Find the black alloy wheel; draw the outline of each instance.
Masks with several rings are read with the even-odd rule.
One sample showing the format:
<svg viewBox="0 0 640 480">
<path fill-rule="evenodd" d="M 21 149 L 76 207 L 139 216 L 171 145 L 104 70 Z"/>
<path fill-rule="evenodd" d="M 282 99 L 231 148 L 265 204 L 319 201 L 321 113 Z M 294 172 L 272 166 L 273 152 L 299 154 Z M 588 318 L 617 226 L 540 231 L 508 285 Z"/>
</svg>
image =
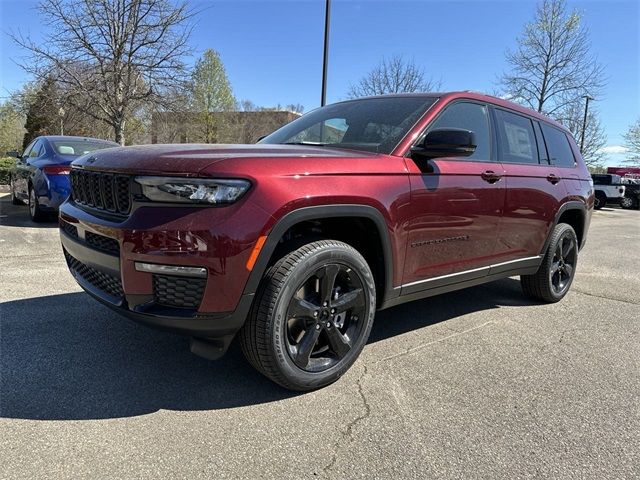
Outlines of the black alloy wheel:
<svg viewBox="0 0 640 480">
<path fill-rule="evenodd" d="M 358 338 L 362 333 L 365 323 L 359 320 L 364 318 L 366 307 L 366 301 L 363 283 L 358 274 L 352 268 L 343 264 L 331 263 L 323 266 L 305 280 L 289 303 L 287 311 L 286 342 L 288 353 L 295 364 L 304 371 L 319 372 L 329 369 L 344 359 L 353 346 L 353 339 Z"/>
<path fill-rule="evenodd" d="M 575 236 L 568 229 L 560 238 L 557 243 L 552 262 L 552 266 L 550 270 L 550 280 L 555 294 L 559 296 L 564 295 L 570 284 L 573 277 L 577 260 L 577 248 Z"/>
<path fill-rule="evenodd" d="M 374 278 L 369 266 L 360 253 L 348 244 L 334 240 L 318 240 L 304 245 L 284 255 L 265 273 L 248 318 L 239 334 L 240 342 L 245 357 L 258 371 L 275 382 L 291 390 L 306 391 L 320 388 L 337 380 L 353 365 L 366 343 L 372 326 L 376 307 L 376 292 Z"/>
<path fill-rule="evenodd" d="M 551 303 L 558 302 L 567 294 L 575 276 L 577 266 L 579 245 L 575 231 L 569 224 L 559 223 L 552 231 L 548 246 L 538 271 L 534 274 L 521 276 L 521 283 L 524 294 L 531 298 Z"/>
</svg>

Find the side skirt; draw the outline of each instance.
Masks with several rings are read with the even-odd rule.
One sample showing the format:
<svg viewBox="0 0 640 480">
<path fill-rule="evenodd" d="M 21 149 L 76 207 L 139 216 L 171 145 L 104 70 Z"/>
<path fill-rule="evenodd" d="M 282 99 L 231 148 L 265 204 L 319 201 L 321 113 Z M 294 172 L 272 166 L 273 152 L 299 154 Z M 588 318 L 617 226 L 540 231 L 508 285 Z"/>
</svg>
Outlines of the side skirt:
<svg viewBox="0 0 640 480">
<path fill-rule="evenodd" d="M 383 310 L 404 303 L 450 292 L 474 286 L 517 275 L 529 275 L 537 272 L 543 259 L 543 255 L 502 263 L 458 273 L 433 278 L 407 284 L 394 288 L 400 291 L 400 295 L 385 302 L 378 310 Z"/>
</svg>

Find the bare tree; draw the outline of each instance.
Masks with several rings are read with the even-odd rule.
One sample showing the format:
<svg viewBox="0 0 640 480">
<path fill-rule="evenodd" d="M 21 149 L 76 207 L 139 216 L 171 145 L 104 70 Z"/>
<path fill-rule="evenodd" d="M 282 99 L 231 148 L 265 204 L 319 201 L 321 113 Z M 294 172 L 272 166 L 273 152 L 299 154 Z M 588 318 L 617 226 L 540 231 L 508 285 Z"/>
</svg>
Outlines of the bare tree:
<svg viewBox="0 0 640 480">
<path fill-rule="evenodd" d="M 595 109 L 591 108 L 588 113 L 585 126 L 584 144 L 581 152 L 587 166 L 594 167 L 602 164 L 607 154 L 601 150 L 607 144 L 607 138 L 600 121 L 598 113 Z M 570 130 L 579 143 L 581 138 L 584 120 L 584 113 L 583 106 L 579 103 L 573 103 L 563 109 L 556 119 Z"/>
<path fill-rule="evenodd" d="M 187 7 L 186 1 L 175 3 L 171 0 L 41 0 L 39 7 L 44 22 L 51 30 L 44 41 L 36 43 L 28 37 L 13 35 L 14 40 L 32 54 L 22 65 L 25 70 L 41 78 L 54 72 L 58 81 L 74 93 L 68 97 L 80 109 L 92 104 L 95 108 L 86 110 L 91 116 L 112 126 L 116 141 L 124 145 L 125 121 L 141 103 L 164 104 L 168 99 L 162 94 L 165 89 L 185 76 L 184 56 L 189 53 L 187 43 L 191 30 L 190 20 L 193 14 Z"/>
<path fill-rule="evenodd" d="M 552 116 L 560 115 L 562 110 L 579 102 L 584 95 L 596 96 L 604 84 L 602 68 L 590 51 L 588 30 L 582 25 L 580 14 L 575 10 L 568 13 L 565 0 L 543 0 L 537 8 L 534 20 L 526 24 L 523 33 L 518 39 L 518 49 L 506 52 L 507 61 L 511 68 L 510 72 L 503 75 L 501 83 L 510 98 L 535 110 Z"/>
<path fill-rule="evenodd" d="M 349 98 L 353 98 L 394 93 L 417 92 L 428 92 L 440 89 L 441 82 L 425 76 L 424 70 L 416 65 L 414 61 L 405 61 L 402 56 L 397 55 L 389 59 L 384 59 L 365 76 L 358 81 L 355 85 L 351 85 L 347 94 Z"/>
<path fill-rule="evenodd" d="M 627 151 L 627 158 L 624 163 L 640 166 L 640 118 L 634 124 L 630 126 L 628 130 L 623 136 L 625 140 L 625 146 L 628 150 Z"/>
</svg>

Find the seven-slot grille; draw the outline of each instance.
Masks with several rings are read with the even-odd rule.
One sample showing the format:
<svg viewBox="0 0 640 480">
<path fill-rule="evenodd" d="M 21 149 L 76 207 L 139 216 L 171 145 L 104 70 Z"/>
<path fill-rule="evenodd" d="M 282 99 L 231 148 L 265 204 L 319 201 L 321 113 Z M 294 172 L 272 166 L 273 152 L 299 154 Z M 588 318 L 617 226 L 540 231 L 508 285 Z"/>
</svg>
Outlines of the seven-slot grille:
<svg viewBox="0 0 640 480">
<path fill-rule="evenodd" d="M 123 214 L 128 214 L 131 208 L 131 194 L 130 189 L 131 177 L 124 175 L 100 172 L 89 171 L 77 169 L 72 169 L 70 175 L 73 200 L 79 204 L 84 205 L 114 213 Z"/>
</svg>

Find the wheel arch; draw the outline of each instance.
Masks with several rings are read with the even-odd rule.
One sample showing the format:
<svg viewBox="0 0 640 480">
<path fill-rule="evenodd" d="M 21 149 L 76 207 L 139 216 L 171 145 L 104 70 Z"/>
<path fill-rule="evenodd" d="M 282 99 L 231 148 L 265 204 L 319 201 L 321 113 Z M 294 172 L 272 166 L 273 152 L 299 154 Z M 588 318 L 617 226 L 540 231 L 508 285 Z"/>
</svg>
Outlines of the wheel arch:
<svg viewBox="0 0 640 480">
<path fill-rule="evenodd" d="M 335 219 L 347 220 L 366 219 L 374 225 L 379 239 L 382 258 L 382 272 L 384 276 L 384 280 L 378 300 L 378 305 L 395 295 L 392 286 L 394 269 L 392 244 L 386 221 L 380 211 L 372 206 L 356 204 L 346 205 L 325 205 L 305 207 L 300 208 L 286 214 L 271 228 L 256 260 L 244 290 L 244 295 L 254 294 L 257 290 L 264 273 L 272 262 L 284 235 L 294 227 L 306 222 L 317 221 L 325 221 Z"/>
<path fill-rule="evenodd" d="M 554 228 L 560 223 L 568 223 L 574 230 L 578 239 L 579 249 L 583 246 L 586 238 L 587 208 L 584 203 L 577 201 L 569 201 L 560 206 L 560 207 L 556 213 L 554 221 L 550 228 L 546 239 L 540 254 L 544 255 L 547 249 L 553 233 Z"/>
</svg>

